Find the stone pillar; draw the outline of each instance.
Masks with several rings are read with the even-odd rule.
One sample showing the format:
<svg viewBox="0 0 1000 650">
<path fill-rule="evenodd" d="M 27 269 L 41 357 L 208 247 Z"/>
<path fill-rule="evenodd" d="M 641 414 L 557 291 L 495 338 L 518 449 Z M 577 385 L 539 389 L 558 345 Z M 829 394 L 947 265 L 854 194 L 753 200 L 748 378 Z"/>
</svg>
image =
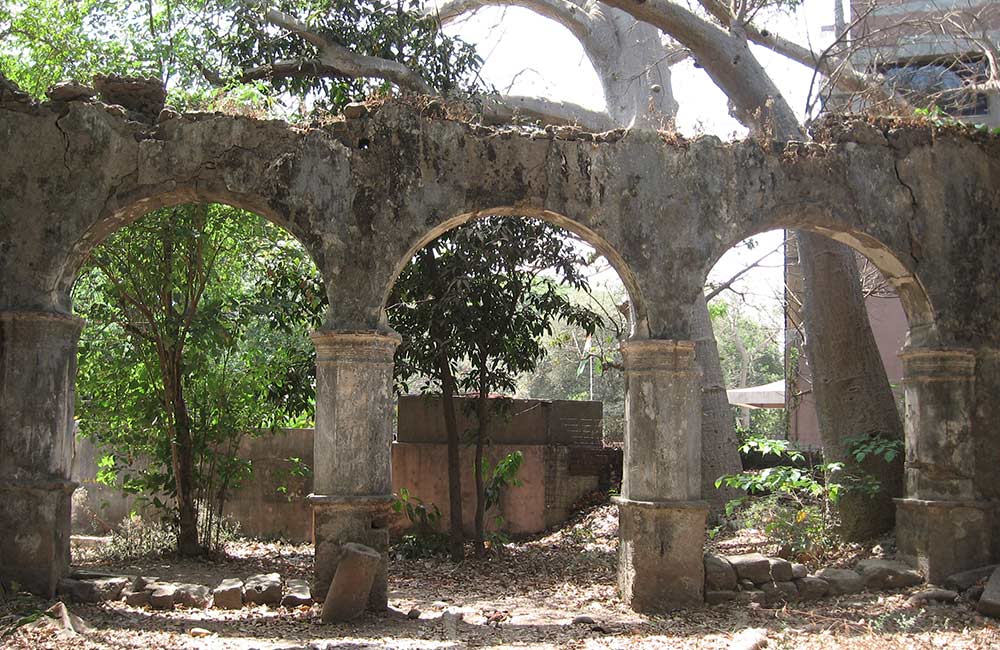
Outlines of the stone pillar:
<svg viewBox="0 0 1000 650">
<path fill-rule="evenodd" d="M 904 422 L 906 442 L 905 475 L 906 498 L 897 500 L 897 541 L 900 554 L 910 559 L 930 583 L 939 583 L 954 572 L 989 564 L 993 510 L 988 502 L 981 500 L 975 487 L 976 447 L 973 431 L 975 356 L 972 350 L 952 349 L 908 348 L 900 354 L 904 368 L 905 417 Z"/>
<path fill-rule="evenodd" d="M 314 493 L 309 498 L 313 508 L 313 534 L 315 549 L 315 566 L 313 594 L 326 594 L 342 553 L 342 545 L 351 542 L 363 544 L 383 553 L 369 601 L 371 609 L 387 609 L 387 573 L 388 523 L 391 500 L 391 455 L 393 398 L 392 391 L 393 356 L 400 337 L 376 332 L 322 331 L 312 335 L 317 351 L 316 417 L 314 451 Z"/>
<path fill-rule="evenodd" d="M 650 340 L 632 340 L 623 345 L 626 383 L 626 426 L 622 494 L 618 499 L 620 522 L 620 540 L 618 582 L 623 599 L 636 611 L 654 612 L 703 605 L 703 550 L 708 503 L 701 500 L 701 415 L 700 376 L 695 360 L 694 341 Z"/>
<path fill-rule="evenodd" d="M 83 320 L 64 314 L 36 311 L 0 311 L 0 580 L 8 587 L 12 581 L 35 593 L 51 597 L 55 592 L 59 579 L 67 573 L 70 560 L 71 498 L 76 485 L 69 480 L 74 450 L 73 406 L 77 343 Z"/>
</svg>

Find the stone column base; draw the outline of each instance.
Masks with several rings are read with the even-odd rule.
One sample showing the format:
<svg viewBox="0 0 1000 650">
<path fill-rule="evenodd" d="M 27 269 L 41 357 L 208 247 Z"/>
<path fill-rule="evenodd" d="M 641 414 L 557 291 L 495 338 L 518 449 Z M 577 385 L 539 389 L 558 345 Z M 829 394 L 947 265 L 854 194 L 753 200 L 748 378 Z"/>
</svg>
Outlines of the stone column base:
<svg viewBox="0 0 1000 650">
<path fill-rule="evenodd" d="M 50 598 L 55 595 L 59 580 L 67 574 L 70 564 L 71 504 L 72 494 L 77 484 L 71 481 L 53 480 L 49 481 L 0 481 L 0 581 L 7 589 L 15 582 L 23 589 Z"/>
<path fill-rule="evenodd" d="M 624 602 L 637 612 L 661 612 L 704 605 L 704 569 L 703 550 L 709 504 L 703 501 L 635 501 L 620 497 L 613 500 L 619 507 L 619 535 L 620 539 L 618 577 L 619 589 Z"/>
<path fill-rule="evenodd" d="M 986 501 L 939 501 L 904 498 L 895 500 L 897 505 L 896 527 L 898 553 L 912 563 L 924 576 L 929 583 L 941 584 L 945 578 L 957 572 L 990 564 L 993 510 L 993 505 Z"/>
<path fill-rule="evenodd" d="M 369 609 L 381 611 L 388 608 L 387 587 L 387 554 L 389 542 L 388 524 L 391 513 L 392 496 L 363 496 L 357 497 L 341 496 L 309 495 L 308 500 L 313 508 L 314 578 L 312 589 L 313 598 L 318 601 L 324 600 L 343 552 L 342 545 L 351 542 L 363 544 L 379 552 L 382 556 L 369 599 Z"/>
</svg>

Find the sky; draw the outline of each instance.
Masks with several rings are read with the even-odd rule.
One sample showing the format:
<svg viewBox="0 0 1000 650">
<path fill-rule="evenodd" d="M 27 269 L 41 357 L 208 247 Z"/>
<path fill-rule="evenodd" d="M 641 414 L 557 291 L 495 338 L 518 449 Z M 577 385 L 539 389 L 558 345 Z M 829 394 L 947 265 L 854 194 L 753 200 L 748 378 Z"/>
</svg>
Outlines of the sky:
<svg viewBox="0 0 1000 650">
<path fill-rule="evenodd" d="M 537 96 L 576 103 L 595 110 L 604 110 L 605 103 L 597 75 L 576 39 L 563 27 L 526 9 L 515 7 L 489 7 L 448 26 L 446 31 L 474 44 L 485 61 L 482 72 L 485 81 L 503 93 Z M 709 282 L 722 283 L 769 251 L 775 251 L 733 285 L 741 295 L 729 294 L 729 298 L 742 300 L 760 321 L 781 329 L 781 301 L 783 282 L 783 231 L 773 231 L 754 238 L 753 246 L 742 245 L 733 249 L 720 260 L 709 276 Z M 672 67 L 672 84 L 675 97 L 680 106 L 676 121 L 678 131 L 689 138 L 706 133 L 729 140 L 745 137 L 746 129 L 728 115 L 727 99 L 703 71 L 688 61 Z M 832 41 L 832 33 L 824 32 L 822 27 L 833 24 L 833 2 L 829 0 L 805 0 L 794 14 L 778 13 L 764 17 L 759 24 L 800 43 L 820 50 Z M 800 118 L 804 113 L 813 71 L 754 45 L 754 52 Z"/>
</svg>

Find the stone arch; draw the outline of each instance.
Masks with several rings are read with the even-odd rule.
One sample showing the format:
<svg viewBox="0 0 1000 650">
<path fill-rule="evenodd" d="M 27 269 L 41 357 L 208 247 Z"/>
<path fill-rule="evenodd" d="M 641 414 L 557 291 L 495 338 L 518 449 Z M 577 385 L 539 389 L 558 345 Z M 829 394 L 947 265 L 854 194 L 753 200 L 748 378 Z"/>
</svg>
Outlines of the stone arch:
<svg viewBox="0 0 1000 650">
<path fill-rule="evenodd" d="M 649 335 L 647 308 L 638 278 L 622 255 L 603 237 L 592 229 L 562 214 L 541 208 L 527 207 L 498 206 L 498 207 L 466 212 L 440 222 L 412 243 L 403 255 L 397 259 L 388 282 L 383 289 L 382 300 L 382 324 L 387 327 L 385 307 L 393 287 L 400 274 L 414 255 L 433 240 L 451 230 L 476 219 L 491 216 L 507 216 L 539 219 L 568 231 L 578 236 L 608 260 L 625 286 L 633 310 L 633 327 L 631 339 L 646 339 Z"/>
<path fill-rule="evenodd" d="M 116 204 L 109 205 L 103 212 L 72 244 L 57 268 L 56 291 L 63 295 L 68 295 L 82 266 L 93 250 L 114 233 L 141 219 L 156 210 L 186 204 L 222 204 L 256 214 L 288 232 L 303 245 L 313 262 L 322 270 L 323 254 L 316 237 L 300 228 L 280 211 L 274 209 L 264 197 L 237 193 L 219 189 L 193 185 L 176 187 L 164 191 L 121 197 Z"/>
<path fill-rule="evenodd" d="M 859 223 L 867 225 L 863 219 L 844 219 L 835 208 L 820 203 L 800 203 L 772 207 L 774 218 L 756 221 L 752 225 L 731 231 L 718 241 L 703 271 L 703 285 L 709 271 L 725 253 L 744 240 L 768 231 L 781 229 L 804 231 L 824 236 L 848 246 L 870 260 L 890 283 L 898 295 L 907 318 L 909 330 L 908 340 L 921 345 L 931 345 L 937 341 L 936 310 L 927 286 L 919 275 L 918 262 L 910 254 L 899 252 L 898 247 L 889 243 L 902 237 L 898 232 L 871 233 L 867 227 L 854 225 Z"/>
</svg>

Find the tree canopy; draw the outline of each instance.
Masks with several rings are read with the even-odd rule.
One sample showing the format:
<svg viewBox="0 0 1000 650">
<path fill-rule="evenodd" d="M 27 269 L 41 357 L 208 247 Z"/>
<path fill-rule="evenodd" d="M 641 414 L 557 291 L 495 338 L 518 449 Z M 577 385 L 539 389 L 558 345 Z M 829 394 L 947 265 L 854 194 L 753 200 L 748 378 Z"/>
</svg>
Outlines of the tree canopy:
<svg viewBox="0 0 1000 650">
<path fill-rule="evenodd" d="M 210 90 L 256 81 L 272 93 L 286 93 L 324 108 L 336 108 L 396 82 L 405 87 L 407 79 L 444 94 L 478 82 L 475 74 L 481 62 L 473 46 L 442 34 L 436 20 L 420 11 L 417 1 L 353 0 L 287 0 L 269 4 L 231 0 L 169 0 L 162 2 L 138 2 L 122 0 L 80 0 L 69 4 L 60 0 L 28 0 L 0 8 L 0 71 L 30 93 L 40 97 L 50 85 L 65 78 L 87 79 L 97 73 L 127 74 L 159 77 L 173 89 L 172 100 L 189 101 Z M 359 64 L 374 59 L 382 63 L 373 68 Z"/>
</svg>

